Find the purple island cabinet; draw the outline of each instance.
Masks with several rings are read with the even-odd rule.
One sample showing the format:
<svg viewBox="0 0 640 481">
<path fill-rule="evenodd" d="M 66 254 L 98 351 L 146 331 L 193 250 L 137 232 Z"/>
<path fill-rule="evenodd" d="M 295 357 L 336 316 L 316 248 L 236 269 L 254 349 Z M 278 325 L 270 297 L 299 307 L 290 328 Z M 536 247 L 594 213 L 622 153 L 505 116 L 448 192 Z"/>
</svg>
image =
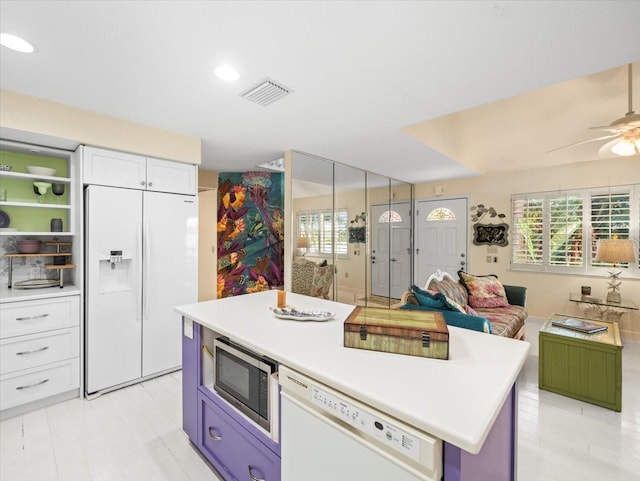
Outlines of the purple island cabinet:
<svg viewBox="0 0 640 481">
<path fill-rule="evenodd" d="M 201 352 L 202 328 L 198 323 L 188 324 L 192 321 L 183 320 L 182 353 L 183 369 L 182 374 L 183 428 L 192 443 L 224 479 L 229 481 L 237 479 L 259 479 L 267 481 L 280 481 L 280 446 L 238 413 L 209 388 L 202 385 Z M 192 332 L 191 336 L 185 335 Z"/>
<path fill-rule="evenodd" d="M 255 428 L 249 422 L 238 415 L 210 389 L 201 385 L 201 351 L 202 327 L 194 322 L 189 326 L 190 321 L 183 320 L 182 354 L 183 368 L 182 374 L 183 396 L 183 428 L 192 443 L 205 457 L 222 477 L 228 480 L 249 478 L 253 477 L 270 481 L 279 481 L 281 471 L 280 446 Z M 475 481 L 485 479 L 495 481 L 514 481 L 516 477 L 516 455 L 517 397 L 514 384 L 480 452 L 474 455 L 448 443 L 444 442 L 444 481 Z M 185 331 L 192 332 L 191 336 L 185 335 Z"/>
</svg>

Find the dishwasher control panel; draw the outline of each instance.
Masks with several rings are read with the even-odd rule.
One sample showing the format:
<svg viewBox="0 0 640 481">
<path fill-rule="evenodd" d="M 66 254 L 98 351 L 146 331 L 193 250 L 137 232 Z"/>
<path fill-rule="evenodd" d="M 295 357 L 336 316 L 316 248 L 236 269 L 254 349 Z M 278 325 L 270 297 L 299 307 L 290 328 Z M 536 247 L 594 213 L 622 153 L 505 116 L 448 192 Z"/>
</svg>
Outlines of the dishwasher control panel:
<svg viewBox="0 0 640 481">
<path fill-rule="evenodd" d="M 415 460 L 420 460 L 420 440 L 387 420 L 349 402 L 344 399 L 316 386 L 311 386 L 311 401 L 317 408 L 338 418 L 347 423 L 359 431 L 376 439 L 384 445 L 401 453 Z"/>
</svg>

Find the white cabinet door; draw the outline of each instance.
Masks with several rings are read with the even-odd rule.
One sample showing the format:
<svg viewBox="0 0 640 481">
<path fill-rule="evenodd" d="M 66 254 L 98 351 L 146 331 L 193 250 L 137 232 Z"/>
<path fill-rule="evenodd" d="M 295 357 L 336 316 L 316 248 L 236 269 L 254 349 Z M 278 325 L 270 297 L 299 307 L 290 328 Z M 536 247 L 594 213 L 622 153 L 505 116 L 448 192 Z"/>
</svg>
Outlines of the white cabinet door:
<svg viewBox="0 0 640 481">
<path fill-rule="evenodd" d="M 83 157 L 83 184 L 91 184 L 129 188 L 142 189 L 146 189 L 146 158 L 142 156 L 106 150 L 93 147 L 85 147 Z"/>
<path fill-rule="evenodd" d="M 152 158 L 147 158 L 147 190 L 153 191 L 193 195 L 197 195 L 197 183 L 196 179 L 197 169 L 195 165 Z"/>
</svg>

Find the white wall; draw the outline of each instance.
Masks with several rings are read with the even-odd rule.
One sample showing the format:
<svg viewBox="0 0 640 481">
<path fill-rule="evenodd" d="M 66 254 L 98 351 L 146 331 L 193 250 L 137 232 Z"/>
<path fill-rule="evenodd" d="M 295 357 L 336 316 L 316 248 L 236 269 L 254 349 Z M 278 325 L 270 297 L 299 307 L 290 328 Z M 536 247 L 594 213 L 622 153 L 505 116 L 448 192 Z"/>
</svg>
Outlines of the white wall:
<svg viewBox="0 0 640 481">
<path fill-rule="evenodd" d="M 444 186 L 444 196 L 470 195 L 470 205 L 481 203 L 507 215 L 506 221 L 510 224 L 510 195 L 516 193 L 538 192 L 593 187 L 602 187 L 640 183 L 640 160 L 637 155 L 632 157 L 594 161 L 555 167 L 488 175 L 474 178 L 416 185 L 415 196 L 416 200 L 434 198 L 436 186 Z M 528 286 L 527 309 L 530 315 L 545 317 L 552 313 L 578 314 L 576 305 L 568 300 L 570 292 L 580 293 L 580 285 L 590 285 L 594 296 L 604 297 L 606 290 L 606 277 L 599 277 L 535 273 L 510 270 L 510 247 L 498 247 L 498 264 L 486 263 L 487 246 L 470 246 L 470 272 L 477 274 L 497 274 L 503 283 Z M 623 316 L 619 324 L 624 336 L 640 336 L 640 310 Z M 640 306 L 640 279 L 623 278 L 621 296 L 633 300 Z"/>
</svg>

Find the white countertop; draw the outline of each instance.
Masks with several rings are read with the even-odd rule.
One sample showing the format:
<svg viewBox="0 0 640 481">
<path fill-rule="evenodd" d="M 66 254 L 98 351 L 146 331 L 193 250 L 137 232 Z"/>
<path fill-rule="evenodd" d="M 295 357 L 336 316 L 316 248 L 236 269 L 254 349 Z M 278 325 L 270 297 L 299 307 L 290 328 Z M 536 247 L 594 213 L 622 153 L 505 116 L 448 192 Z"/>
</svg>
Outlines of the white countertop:
<svg viewBox="0 0 640 481">
<path fill-rule="evenodd" d="M 479 451 L 524 363 L 529 349 L 529 343 L 450 326 L 450 360 L 440 360 L 343 347 L 343 322 L 355 307 L 287 292 L 287 303 L 300 309 L 336 312 L 336 318 L 325 322 L 303 322 L 277 319 L 268 308 L 276 305 L 277 292 L 268 291 L 177 307 L 177 311 L 200 324 L 248 348 L 263 354 L 420 429 L 474 454 Z"/>
<path fill-rule="evenodd" d="M 80 289 L 74 285 L 66 285 L 62 288 L 57 286 L 33 289 L 22 289 L 14 287 L 9 289 L 6 284 L 0 286 L 0 303 L 5 303 L 48 298 L 76 295 L 80 295 Z"/>
</svg>

